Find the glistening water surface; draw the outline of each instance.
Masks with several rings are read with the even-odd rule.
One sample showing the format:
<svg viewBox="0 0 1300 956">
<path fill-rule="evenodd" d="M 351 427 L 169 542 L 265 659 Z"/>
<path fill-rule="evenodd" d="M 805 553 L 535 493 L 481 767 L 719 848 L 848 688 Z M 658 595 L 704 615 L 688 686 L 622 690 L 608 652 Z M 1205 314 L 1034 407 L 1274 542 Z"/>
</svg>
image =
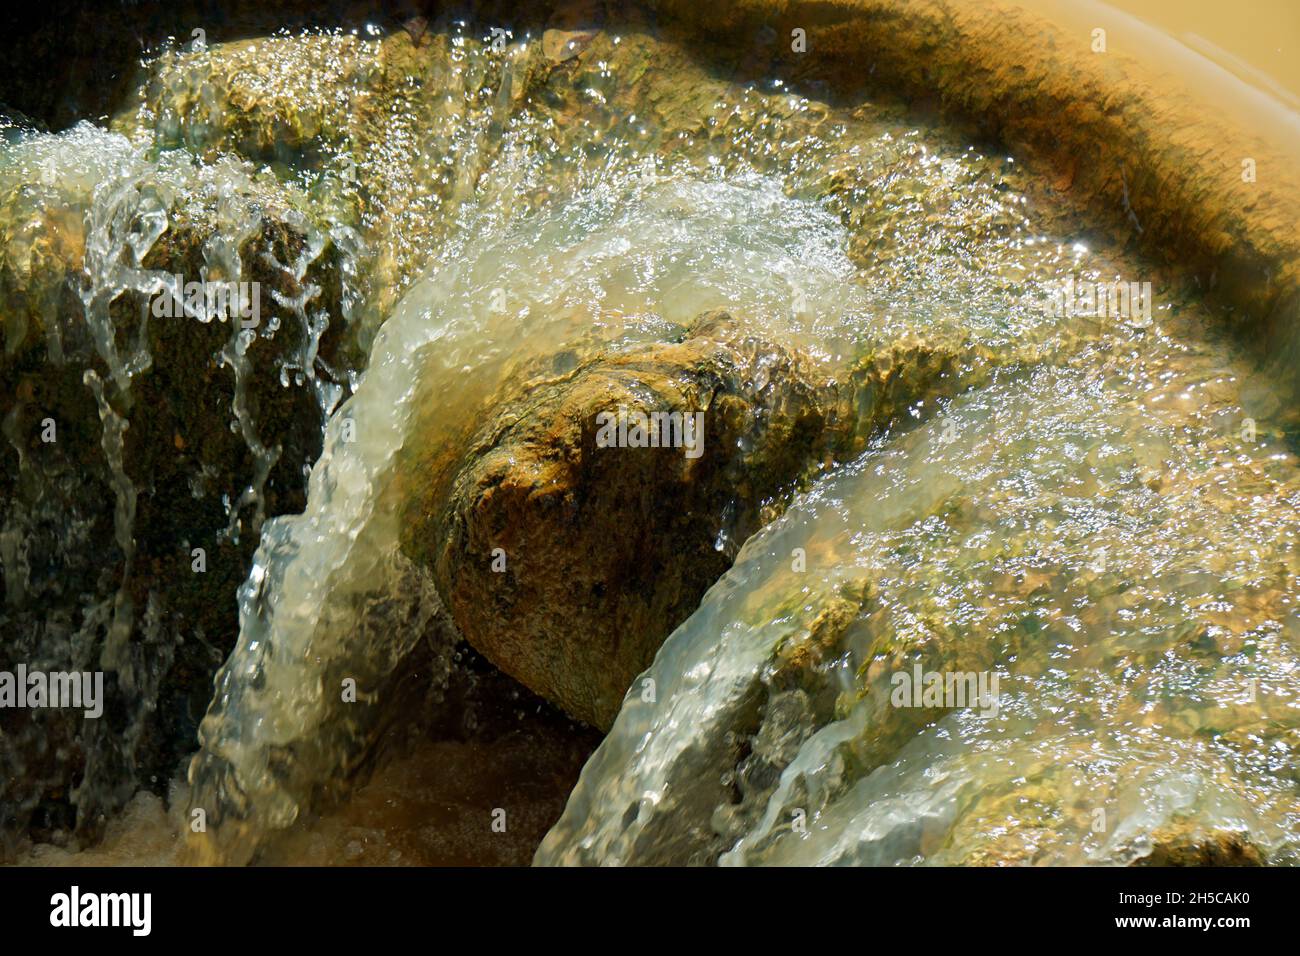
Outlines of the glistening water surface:
<svg viewBox="0 0 1300 956">
<path fill-rule="evenodd" d="M 630 697 L 537 855 L 538 862 L 1129 862 L 1162 847 L 1229 838 L 1272 861 L 1294 861 L 1297 826 L 1297 472 L 1291 410 L 1216 327 L 1188 281 L 1086 234 L 1016 163 L 870 99 L 824 102 L 775 80 L 730 81 L 630 16 L 624 26 L 517 36 L 453 22 L 390 34 L 304 33 L 157 54 L 138 96 L 110 125 L 49 134 L 11 127 L 0 160 L 5 282 L 27 325 L 5 324 L 18 401 L 6 407 L 6 495 L 0 541 L 6 598 L 0 644 L 53 666 L 106 669 L 127 736 L 60 727 L 72 757 L 41 750 L 51 728 L 35 722 L 1 744 L 31 782 L 12 823 L 37 831 L 24 859 L 58 860 L 108 834 L 84 859 L 173 861 L 198 809 L 208 826 L 186 837 L 199 860 L 286 862 L 458 862 L 490 845 L 495 807 L 538 836 L 555 816 L 594 737 L 553 714 L 519 721 L 518 737 L 442 733 L 457 707 L 457 636 L 424 555 L 441 526 L 421 520 L 448 498 L 480 422 L 526 375 L 683 339 L 701 314 L 721 308 L 759 347 L 744 375 L 760 394 L 777 352 L 804 355 L 818 382 L 843 383 L 904 344 L 944 356 L 947 370 L 840 461 L 818 461 L 771 506 L 776 520 L 748 541 L 718 539 L 735 564 L 672 635 Z M 205 313 L 158 319 L 148 305 L 177 276 L 263 281 L 263 322 L 253 330 Z M 975 707 L 895 705 L 895 675 L 920 671 L 996 676 L 998 691 Z M 57 399 L 86 433 L 77 448 L 99 471 L 36 455 L 46 369 L 60 369 Z M 1054 294 L 1116 281 L 1150 283 L 1149 312 L 1051 307 Z M 193 548 L 213 554 L 212 617 L 193 608 Z M 109 517 L 73 514 L 81 481 L 109 494 Z M 39 589 L 44 566 L 79 568 L 84 587 Z M 175 428 L 156 428 L 158 401 L 174 407 Z M 156 746 L 156 714 L 181 744 Z"/>
<path fill-rule="evenodd" d="M 1296 536 L 1300 519 L 1295 457 L 1276 436 L 1245 443 L 1239 435 L 1243 373 L 1214 353 L 1156 333 L 1139 342 L 1097 344 L 1062 365 L 1003 376 L 995 385 L 959 398 L 920 428 L 890 437 L 803 497 L 786 515 L 747 544 L 735 566 L 664 646 L 650 673 L 667 702 L 641 707 L 633 696 L 589 766 L 568 809 L 539 852 L 540 862 L 720 859 L 724 863 L 1126 863 L 1149 854 L 1156 838 L 1174 841 L 1214 832 L 1243 834 L 1277 861 L 1296 858 Z M 893 676 L 923 672 L 997 675 L 992 695 L 961 705 L 920 690 L 900 702 Z M 681 856 L 662 832 L 694 824 L 717 835 Z"/>
</svg>

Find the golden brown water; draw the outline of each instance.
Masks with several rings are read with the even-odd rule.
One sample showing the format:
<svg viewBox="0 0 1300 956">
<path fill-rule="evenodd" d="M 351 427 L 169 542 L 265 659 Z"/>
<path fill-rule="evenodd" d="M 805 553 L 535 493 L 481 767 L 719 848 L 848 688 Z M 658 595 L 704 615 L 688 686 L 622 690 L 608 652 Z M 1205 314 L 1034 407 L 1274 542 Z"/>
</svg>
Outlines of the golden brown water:
<svg viewBox="0 0 1300 956">
<path fill-rule="evenodd" d="M 1245 81 L 1277 96 L 1293 108 L 1300 103 L 1300 7 L 1288 0 L 1260 0 L 1241 6 L 1210 0 L 1118 0 L 1110 4 L 1161 30 Z"/>
</svg>

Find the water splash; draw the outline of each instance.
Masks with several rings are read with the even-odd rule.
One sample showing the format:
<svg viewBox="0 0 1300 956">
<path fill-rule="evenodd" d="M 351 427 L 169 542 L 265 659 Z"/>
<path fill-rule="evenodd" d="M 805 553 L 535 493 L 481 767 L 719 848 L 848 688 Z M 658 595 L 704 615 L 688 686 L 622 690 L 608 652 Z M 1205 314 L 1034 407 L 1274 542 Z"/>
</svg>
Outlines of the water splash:
<svg viewBox="0 0 1300 956">
<path fill-rule="evenodd" d="M 1298 464 L 1274 430 L 1255 444 L 1239 440 L 1244 367 L 1223 367 L 1221 356 L 1162 340 L 1013 378 L 953 401 L 943 418 L 887 439 L 853 466 L 825 479 L 778 522 L 751 540 L 693 617 L 668 639 L 648 674 L 660 690 L 657 704 L 632 695 L 537 855 L 538 863 L 866 864 L 1007 862 L 1123 864 L 1149 854 L 1161 836 L 1199 840 L 1235 833 L 1279 863 L 1296 859 L 1294 765 L 1288 757 L 1300 720 L 1295 681 L 1300 614 L 1295 606 Z M 994 709 L 898 706 L 893 678 L 918 666 L 928 673 L 997 673 L 1001 689 Z M 794 548 L 805 549 L 807 571 L 792 570 Z"/>
<path fill-rule="evenodd" d="M 338 260 L 324 226 L 293 206 L 302 199 L 254 177 L 246 166 L 227 157 L 205 165 L 182 153 L 161 153 L 83 123 L 63 134 L 24 133 L 0 151 L 0 216 L 7 238 L 0 261 L 0 293 L 7 305 L 3 362 L 6 481 L 0 517 L 5 603 L 0 618 L 4 662 L 56 670 L 105 670 L 109 701 L 103 724 L 79 725 L 54 712 L 7 718 L 5 753 L 16 768 L 2 828 L 8 837 L 50 792 L 71 792 L 72 820 L 53 809 L 54 828 L 93 833 L 145 775 L 164 780 L 183 740 L 159 721 L 196 722 L 187 699 L 203 690 L 190 679 L 215 667 L 224 606 L 211 597 L 230 565 L 242 565 L 237 546 L 223 551 L 220 532 L 258 525 L 267 507 L 285 508 L 286 478 L 301 489 L 301 472 L 276 468 L 282 449 L 264 436 L 285 436 L 292 458 L 311 456 L 327 406 L 345 386 L 315 374 L 306 410 L 291 396 L 302 384 L 272 394 L 270 369 L 318 357 L 325 325 L 276 333 L 279 308 L 270 308 L 258 330 L 188 303 L 177 282 L 238 281 L 263 283 L 272 294 L 304 283 L 318 289 L 322 270 Z M 177 296 L 186 307 L 173 318 L 156 318 L 150 306 L 159 295 Z M 236 443 L 217 435 L 223 410 L 236 424 Z M 178 529 L 173 516 L 187 512 L 189 526 Z M 270 254 L 294 255 L 286 267 Z M 190 568 L 196 546 L 205 556 Z"/>
<path fill-rule="evenodd" d="M 338 774 L 341 783 L 365 756 L 370 728 L 382 712 L 381 692 L 427 631 L 448 655 L 455 632 L 445 620 L 427 574 L 402 556 L 401 541 L 411 500 L 437 501 L 451 479 L 480 413 L 512 370 L 531 358 L 610 341 L 660 341 L 676 335 L 700 302 L 746 300 L 768 335 L 807 333 L 794 319 L 790 288 L 779 271 L 758 268 L 758 263 L 799 263 L 818 315 L 828 315 L 853 292 L 843 273 L 843 249 L 807 227 L 837 228 L 833 219 L 813 205 L 784 198 L 771 182 L 731 183 L 618 176 L 498 233 L 479 234 L 410 291 L 377 335 L 368 370 L 327 426 L 325 450 L 311 474 L 306 513 L 267 522 L 249 580 L 241 590 L 241 641 L 218 677 L 218 691 L 201 733 L 203 748 L 192 767 L 193 803 L 218 824 L 223 859 L 245 859 L 265 834 L 287 826 L 312 804 L 323 780 Z M 344 701 L 340 682 L 349 676 L 365 694 L 360 706 Z"/>
</svg>

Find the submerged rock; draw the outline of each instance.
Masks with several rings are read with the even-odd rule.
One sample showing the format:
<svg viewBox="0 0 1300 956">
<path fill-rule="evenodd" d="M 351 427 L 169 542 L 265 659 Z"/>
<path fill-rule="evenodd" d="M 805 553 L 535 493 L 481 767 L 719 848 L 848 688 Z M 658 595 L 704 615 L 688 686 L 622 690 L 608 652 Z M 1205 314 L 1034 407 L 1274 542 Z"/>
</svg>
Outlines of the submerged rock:
<svg viewBox="0 0 1300 956">
<path fill-rule="evenodd" d="M 416 17 L 400 31 L 325 31 L 285 34 L 216 44 L 166 48 L 151 61 L 135 102 L 116 114 L 113 129 L 165 149 L 182 147 L 207 160 L 233 153 L 308 188 L 315 203 L 366 236 L 371 253 L 362 270 L 367 321 L 355 331 L 365 347 L 408 285 L 460 228 L 467 208 L 496 205 L 518 208 L 555 192 L 559 182 L 536 183 L 535 170 L 515 168 L 518 143 L 545 138 L 568 150 L 590 135 L 580 127 L 554 127 L 531 101 L 552 79 L 570 101 L 581 95 L 573 65 L 553 77 L 556 68 L 580 54 L 596 33 L 547 31 L 548 40 L 529 43 L 499 28 L 487 35 L 458 18 L 444 17 L 437 25 Z"/>
</svg>

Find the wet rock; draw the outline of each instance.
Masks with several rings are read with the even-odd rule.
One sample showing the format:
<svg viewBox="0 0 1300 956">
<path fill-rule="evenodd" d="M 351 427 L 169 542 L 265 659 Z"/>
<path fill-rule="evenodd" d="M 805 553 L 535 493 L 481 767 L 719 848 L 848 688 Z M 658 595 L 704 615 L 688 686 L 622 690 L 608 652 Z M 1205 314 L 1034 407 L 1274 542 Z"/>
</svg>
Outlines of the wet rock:
<svg viewBox="0 0 1300 956">
<path fill-rule="evenodd" d="M 588 46 L 595 35 L 595 31 L 588 30 L 568 31 L 549 29 L 543 35 L 542 41 L 545 58 L 553 63 L 561 63 L 578 55 Z"/>
<path fill-rule="evenodd" d="M 1295 859 L 1289 762 L 1296 726 L 1288 692 L 1252 694 L 1253 681 L 1283 680 L 1295 665 L 1295 617 L 1286 583 L 1297 571 L 1294 457 L 1273 444 L 1221 466 L 1240 446 L 1215 428 L 1216 408 L 1200 407 L 1194 416 L 1134 397 L 1130 375 L 1159 377 L 1183 392 L 1223 377 L 1213 358 L 1171 370 L 1164 360 L 1122 357 L 1113 372 L 1044 368 L 958 396 L 943 415 L 897 435 L 833 473 L 747 542 L 736 562 L 660 649 L 645 677 L 655 682 L 654 698 L 631 694 L 535 860 L 541 864 L 952 865 L 1177 863 Z M 1161 461 L 1165 484 L 1157 493 L 1142 480 L 1150 461 Z M 1223 594 L 1223 605 L 1192 596 Z"/>
<path fill-rule="evenodd" d="M 471 445 L 439 524 L 446 545 L 432 558 L 448 608 L 468 642 L 521 682 L 582 720 L 608 728 L 633 678 L 647 666 L 665 636 L 694 609 L 705 589 L 727 569 L 741 543 L 779 512 L 791 492 L 828 464 L 861 450 L 868 436 L 912 402 L 959 386 L 962 354 L 933 345 L 898 345 L 863 357 L 837 381 L 797 354 L 741 331 L 727 313 L 703 315 L 680 343 L 604 353 L 579 361 L 563 356 L 523 377 L 497 405 Z M 645 415 L 644 434 L 638 433 L 637 415 Z"/>
<path fill-rule="evenodd" d="M 1239 866 L 1262 866 L 1268 862 L 1264 854 L 1243 834 L 1219 831 L 1210 833 L 1198 832 L 1193 828 L 1172 825 L 1153 832 L 1144 842 L 1149 844 L 1150 850 L 1131 865 L 1140 866 L 1209 866 L 1216 867 Z"/>
<path fill-rule="evenodd" d="M 0 834 L 9 841 L 25 830 L 43 839 L 94 836 L 105 818 L 142 786 L 162 793 L 193 742 L 213 676 L 237 632 L 235 597 L 266 517 L 303 507 L 306 468 L 319 452 L 324 414 L 348 391 L 346 374 L 357 358 L 341 347 L 347 253 L 274 183 L 252 181 L 236 166 L 149 165 L 107 134 L 85 133 L 85 140 L 52 147 L 48 161 L 92 165 L 102 149 L 122 165 L 103 182 L 82 184 L 64 167 L 43 183 L 39 163 L 0 182 L 0 339 L 0 431 L 0 665 L 24 662 L 30 670 L 104 672 L 104 715 L 91 721 L 72 709 L 3 710 L 0 748 L 6 762 Z M 248 319 L 154 309 L 179 276 L 181 285 L 206 280 L 257 283 L 260 316 Z"/>
</svg>

